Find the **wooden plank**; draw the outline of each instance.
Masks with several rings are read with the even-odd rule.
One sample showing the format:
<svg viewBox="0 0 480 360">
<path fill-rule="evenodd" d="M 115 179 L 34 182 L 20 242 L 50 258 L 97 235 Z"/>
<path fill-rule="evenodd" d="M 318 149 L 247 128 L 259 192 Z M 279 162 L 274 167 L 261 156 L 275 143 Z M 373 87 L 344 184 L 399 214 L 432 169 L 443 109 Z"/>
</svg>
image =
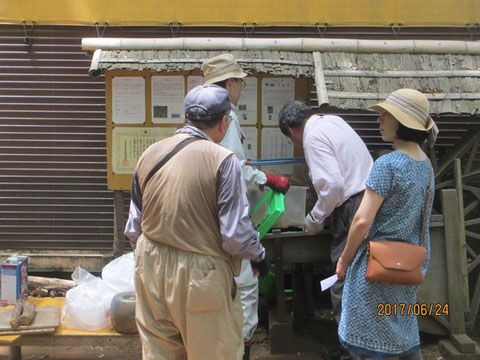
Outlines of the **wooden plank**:
<svg viewBox="0 0 480 360">
<path fill-rule="evenodd" d="M 19 335 L 23 336 L 27 335 L 44 334 L 52 334 L 56 331 L 56 327 L 50 327 L 48 328 L 42 328 L 28 329 L 18 330 L 20 329 L 2 330 L 0 334 L 5 335 Z"/>
<path fill-rule="evenodd" d="M 457 191 L 458 201 L 459 229 L 459 237 L 461 256 L 462 256 L 461 263 L 461 271 L 463 278 L 463 289 L 465 309 L 466 312 L 470 311 L 470 305 L 468 281 L 468 275 L 467 260 L 466 249 L 465 226 L 463 192 L 462 174 L 461 165 L 461 160 L 457 158 L 458 159 L 454 159 L 454 171 L 455 187 Z"/>
<path fill-rule="evenodd" d="M 20 326 L 17 330 L 16 328 L 12 334 L 22 334 L 23 331 L 28 330 L 36 329 L 55 328 L 59 325 L 59 307 L 53 306 L 49 306 L 45 307 L 38 307 L 36 311 L 35 317 L 32 324 L 27 326 Z M 12 329 L 9 322 L 10 317 L 13 309 L 7 308 L 0 310 L 0 335 L 7 335 L 6 331 L 10 332 Z"/>
<path fill-rule="evenodd" d="M 460 224 L 459 223 L 457 199 L 457 194 L 455 189 L 445 189 L 440 191 L 440 195 L 445 226 L 444 225 L 445 240 L 447 273 L 449 306 L 451 310 L 449 315 L 450 325 L 450 334 L 465 334 L 465 315 L 463 293 L 463 275 L 457 270 L 462 268 L 461 262 L 463 258 L 461 254 L 461 247 L 458 238 Z"/>
</svg>

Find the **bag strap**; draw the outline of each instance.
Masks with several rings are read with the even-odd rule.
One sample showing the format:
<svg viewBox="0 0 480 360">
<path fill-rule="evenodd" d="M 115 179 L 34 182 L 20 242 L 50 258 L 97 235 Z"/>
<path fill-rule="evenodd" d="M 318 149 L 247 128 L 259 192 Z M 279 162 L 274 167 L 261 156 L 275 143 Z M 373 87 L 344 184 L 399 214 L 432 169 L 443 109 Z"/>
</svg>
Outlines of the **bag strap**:
<svg viewBox="0 0 480 360">
<path fill-rule="evenodd" d="M 143 183 L 142 190 L 145 189 L 145 188 L 149 181 L 159 170 L 162 167 L 177 153 L 182 149 L 191 143 L 199 140 L 203 140 L 203 138 L 202 138 L 194 136 L 183 140 L 175 146 L 176 147 L 172 150 L 153 167 L 148 174 L 145 179 Z"/>
<path fill-rule="evenodd" d="M 426 200 L 424 212 L 423 222 L 422 229 L 422 233 L 421 246 L 425 247 L 426 240 L 427 222 L 428 215 L 427 215 L 430 211 L 431 194 L 432 174 L 432 166 L 430 163 L 429 179 L 430 177 L 428 188 L 427 186 L 426 195 Z"/>
</svg>

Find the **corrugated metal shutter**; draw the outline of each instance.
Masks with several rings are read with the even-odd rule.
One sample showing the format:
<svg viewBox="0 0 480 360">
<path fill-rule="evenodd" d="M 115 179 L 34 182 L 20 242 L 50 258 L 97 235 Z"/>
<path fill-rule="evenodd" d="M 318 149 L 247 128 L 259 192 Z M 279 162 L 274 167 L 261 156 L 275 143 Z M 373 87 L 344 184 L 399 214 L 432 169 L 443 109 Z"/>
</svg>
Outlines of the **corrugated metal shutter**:
<svg viewBox="0 0 480 360">
<path fill-rule="evenodd" d="M 113 196 L 106 186 L 105 108 L 103 77 L 93 81 L 87 77 L 91 56 L 81 50 L 81 38 L 98 36 L 94 27 L 37 26 L 34 30 L 32 47 L 25 45 L 22 25 L 0 25 L 0 249 L 92 249 L 104 251 L 111 251 L 113 236 Z M 351 115 L 344 116 L 373 149 L 381 144 L 374 116 L 365 114 Z M 451 147 L 468 128 L 479 125 L 479 119 L 460 119 L 440 121 L 445 148 Z M 108 28 L 104 36 L 115 37 L 171 37 L 171 29 L 154 27 Z M 464 29 L 404 29 L 405 38 L 467 39 L 469 33 Z M 393 38 L 390 29 L 329 28 L 325 35 L 330 37 L 357 38 Z M 319 36 L 317 29 L 313 28 L 257 28 L 252 36 L 271 37 Z M 205 28 L 181 28 L 176 36 L 245 36 L 245 30 L 236 28 Z"/>
<path fill-rule="evenodd" d="M 97 35 L 91 29 L 42 27 L 34 29 L 32 46 L 28 47 L 24 42 L 23 28 L 15 26 L 1 26 L 0 31 L 0 204 L 0 247 L 8 249 L 111 249 L 113 222 L 112 194 L 106 187 L 105 114 L 105 92 L 103 79 L 95 81 L 89 79 L 88 72 L 91 56 L 82 51 L 80 45 L 81 37 Z"/>
</svg>

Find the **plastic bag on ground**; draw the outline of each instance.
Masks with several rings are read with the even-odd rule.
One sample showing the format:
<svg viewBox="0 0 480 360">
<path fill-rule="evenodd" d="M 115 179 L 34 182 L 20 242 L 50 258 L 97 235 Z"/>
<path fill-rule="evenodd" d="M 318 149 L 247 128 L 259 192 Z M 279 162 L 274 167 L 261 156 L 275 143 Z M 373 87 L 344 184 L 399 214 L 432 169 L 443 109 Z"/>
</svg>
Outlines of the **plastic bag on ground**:
<svg viewBox="0 0 480 360">
<path fill-rule="evenodd" d="M 115 259 L 109 263 L 103 268 L 102 273 L 102 278 L 105 282 L 114 292 L 116 294 L 124 292 L 131 292 L 135 291 L 134 282 L 134 258 L 133 251 Z"/>
<path fill-rule="evenodd" d="M 99 277 L 97 277 L 78 266 L 72 275 L 72 279 L 78 284 L 75 288 L 68 290 L 66 294 L 65 304 L 63 310 L 61 320 L 62 325 L 68 328 L 80 330 L 94 331 L 107 328 L 111 326 L 110 305 L 115 292 Z"/>
</svg>

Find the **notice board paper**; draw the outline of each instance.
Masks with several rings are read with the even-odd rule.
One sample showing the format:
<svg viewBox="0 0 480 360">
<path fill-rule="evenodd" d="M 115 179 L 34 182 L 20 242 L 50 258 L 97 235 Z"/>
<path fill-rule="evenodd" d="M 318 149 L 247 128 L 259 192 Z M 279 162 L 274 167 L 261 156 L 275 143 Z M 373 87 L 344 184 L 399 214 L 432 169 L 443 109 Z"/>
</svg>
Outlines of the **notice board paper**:
<svg viewBox="0 0 480 360">
<path fill-rule="evenodd" d="M 256 128 L 252 127 L 241 127 L 242 131 L 245 136 L 244 143 L 243 141 L 244 152 L 247 160 L 248 159 L 257 159 L 257 143 L 258 131 Z"/>
<path fill-rule="evenodd" d="M 151 80 L 152 94 L 152 123 L 183 123 L 182 116 L 182 107 L 185 91 L 185 80 L 183 76 L 152 76 Z"/>
<path fill-rule="evenodd" d="M 165 138 L 172 136 L 177 129 L 173 127 L 166 128 L 154 127 L 145 127 L 141 128 L 137 127 L 118 127 L 113 129 L 112 134 L 112 165 L 113 173 L 120 174 L 132 174 L 140 156 L 147 147 L 156 142 Z"/>
<path fill-rule="evenodd" d="M 146 114 L 145 110 L 146 105 L 145 98 L 145 78 L 141 77 L 113 77 L 112 82 L 112 122 L 118 124 L 142 124 L 145 122 Z"/>
<path fill-rule="evenodd" d="M 262 81 L 262 125 L 278 125 L 278 116 L 279 112 L 286 102 L 294 100 L 295 96 L 295 80 L 292 78 L 264 78 Z"/>
<path fill-rule="evenodd" d="M 255 125 L 257 122 L 257 102 L 258 98 L 257 85 L 257 77 L 247 77 L 242 79 L 246 82 L 246 87 L 244 88 L 238 101 L 237 112 L 239 119 L 240 125 Z"/>
<path fill-rule="evenodd" d="M 194 88 L 194 87 L 202 84 L 203 80 L 202 76 L 196 75 L 191 75 L 193 76 L 189 76 L 187 80 L 188 91 L 189 91 Z"/>
</svg>

